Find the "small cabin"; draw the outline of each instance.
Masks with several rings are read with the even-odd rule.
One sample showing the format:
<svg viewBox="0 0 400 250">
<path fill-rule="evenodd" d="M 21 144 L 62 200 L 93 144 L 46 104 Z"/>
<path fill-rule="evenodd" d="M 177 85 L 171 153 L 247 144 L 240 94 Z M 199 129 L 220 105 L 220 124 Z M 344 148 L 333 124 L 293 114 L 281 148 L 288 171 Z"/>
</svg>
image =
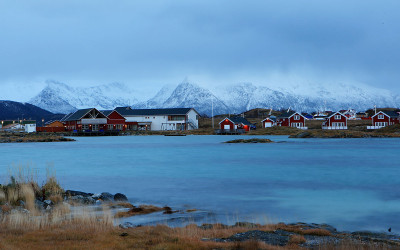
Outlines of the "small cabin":
<svg viewBox="0 0 400 250">
<path fill-rule="evenodd" d="M 276 122 L 278 126 L 294 127 L 300 129 L 307 129 L 309 128 L 305 127 L 305 121 L 306 119 L 301 113 L 293 111 L 287 111 L 278 116 Z"/>
<path fill-rule="evenodd" d="M 269 117 L 268 117 L 261 121 L 263 129 L 264 128 L 268 128 L 276 125 L 276 118 L 275 116 L 271 116 Z"/>
<path fill-rule="evenodd" d="M 335 130 L 342 130 L 347 129 L 347 123 L 348 117 L 340 112 L 336 112 L 325 118 L 325 120 L 322 125 L 322 129 Z"/>
<path fill-rule="evenodd" d="M 377 129 L 399 123 L 399 114 L 398 112 L 390 111 L 380 111 L 371 117 L 372 121 L 372 126 L 368 126 L 367 129 Z"/>
<path fill-rule="evenodd" d="M 223 130 L 228 130 L 232 131 L 233 130 L 242 129 L 245 131 L 249 131 L 252 124 L 246 119 L 242 117 L 226 117 L 219 123 L 220 125 L 220 129 Z"/>
</svg>

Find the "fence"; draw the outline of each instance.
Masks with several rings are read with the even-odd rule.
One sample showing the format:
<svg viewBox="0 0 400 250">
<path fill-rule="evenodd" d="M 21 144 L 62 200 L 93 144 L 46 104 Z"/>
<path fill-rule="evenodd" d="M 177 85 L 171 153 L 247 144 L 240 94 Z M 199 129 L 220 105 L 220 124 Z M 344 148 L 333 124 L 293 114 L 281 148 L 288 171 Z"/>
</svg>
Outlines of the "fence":
<svg viewBox="0 0 400 250">
<path fill-rule="evenodd" d="M 322 129 L 325 130 L 346 130 L 348 129 L 347 126 L 323 126 Z"/>
</svg>

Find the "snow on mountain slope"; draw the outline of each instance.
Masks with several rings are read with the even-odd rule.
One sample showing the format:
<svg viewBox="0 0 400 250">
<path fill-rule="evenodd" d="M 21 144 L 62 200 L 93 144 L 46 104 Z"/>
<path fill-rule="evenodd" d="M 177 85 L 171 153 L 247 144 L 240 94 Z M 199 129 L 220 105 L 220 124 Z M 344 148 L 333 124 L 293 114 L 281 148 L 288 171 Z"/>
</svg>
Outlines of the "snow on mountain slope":
<svg viewBox="0 0 400 250">
<path fill-rule="evenodd" d="M 163 103 L 162 107 L 168 108 L 181 107 L 193 107 L 201 114 L 205 114 L 210 115 L 211 113 L 212 105 L 214 108 L 214 114 L 225 114 L 229 112 L 227 105 L 223 102 L 210 91 L 195 84 L 187 82 L 183 82 L 177 86 L 168 99 Z"/>
<path fill-rule="evenodd" d="M 137 99 L 133 97 L 133 93 L 126 85 L 119 83 L 114 83 L 92 87 L 84 88 L 79 87 L 75 88 L 63 83 L 53 81 L 49 81 L 46 86 L 39 94 L 32 98 L 29 102 L 30 103 L 55 113 L 69 113 L 81 108 L 94 107 L 100 109 L 113 109 L 118 106 L 129 106 L 137 102 Z"/>
<path fill-rule="evenodd" d="M 141 109 L 162 108 L 164 103 L 171 95 L 176 87 L 177 86 L 171 85 L 165 85 L 159 90 L 155 96 L 146 101 L 137 103 L 138 104 L 132 105 L 132 108 Z"/>
<path fill-rule="evenodd" d="M 313 84 L 298 84 L 285 87 L 278 85 L 268 87 L 262 86 L 255 86 L 250 83 L 241 83 L 225 87 L 215 88 L 216 95 L 228 106 L 231 113 L 238 113 L 255 108 L 271 108 L 276 110 L 289 108 L 303 112 L 309 112 L 319 110 L 336 110 L 352 108 L 359 110 L 363 110 L 371 108 L 375 105 L 379 107 L 399 107 L 400 103 L 399 96 L 387 90 L 374 88 L 364 85 L 360 86 L 345 84 L 333 84 L 329 85 Z"/>
<path fill-rule="evenodd" d="M 166 85 L 157 92 L 155 96 L 143 102 L 139 102 L 133 97 L 135 93 L 122 83 L 115 83 L 86 88 L 74 88 L 62 83 L 52 81 L 47 83 L 47 85 L 38 95 L 31 99 L 30 103 L 55 113 L 67 113 L 79 108 L 95 107 L 99 109 L 112 109 L 118 106 L 131 106 L 135 108 L 164 108 L 193 107 L 201 114 L 211 115 L 212 101 L 214 108 L 214 114 L 240 113 L 253 108 L 271 108 L 277 110 L 290 108 L 301 112 L 309 112 L 321 110 L 336 110 L 352 108 L 360 111 L 371 108 L 375 105 L 379 107 L 400 107 L 400 96 L 385 89 L 373 88 L 365 85 L 343 84 L 326 84 L 306 83 L 287 85 L 276 84 L 268 86 L 257 86 L 251 83 L 242 83 L 216 88 L 210 90 L 189 82 L 185 81 L 177 86 Z"/>
</svg>

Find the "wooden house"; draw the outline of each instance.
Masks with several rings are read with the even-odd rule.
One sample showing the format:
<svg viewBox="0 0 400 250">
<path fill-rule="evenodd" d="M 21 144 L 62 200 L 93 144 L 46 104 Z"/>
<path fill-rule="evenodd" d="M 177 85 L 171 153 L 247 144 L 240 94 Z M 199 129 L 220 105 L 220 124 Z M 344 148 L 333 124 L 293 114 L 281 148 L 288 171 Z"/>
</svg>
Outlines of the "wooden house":
<svg viewBox="0 0 400 250">
<path fill-rule="evenodd" d="M 261 121 L 263 129 L 264 128 L 266 128 L 271 127 L 276 125 L 276 116 L 271 116 L 269 117 L 268 117 Z"/>
<path fill-rule="evenodd" d="M 379 112 L 372 116 L 372 126 L 368 126 L 367 129 L 377 129 L 399 123 L 399 114 L 398 112 L 390 111 L 379 111 Z"/>
<path fill-rule="evenodd" d="M 340 130 L 347 129 L 347 123 L 348 117 L 345 115 L 339 112 L 334 112 L 336 113 L 333 113 L 329 116 L 325 118 L 325 120 L 322 125 L 322 129 L 335 130 Z"/>
<path fill-rule="evenodd" d="M 228 130 L 232 131 L 235 130 L 242 129 L 245 131 L 249 131 L 252 124 L 246 119 L 242 117 L 226 117 L 219 123 L 221 131 L 222 130 Z"/>
<path fill-rule="evenodd" d="M 278 126 L 295 127 L 301 129 L 307 129 L 309 128 L 305 127 L 305 122 L 306 118 L 301 114 L 299 112 L 291 111 L 287 111 L 278 116 L 276 122 Z"/>
<path fill-rule="evenodd" d="M 53 121 L 55 120 L 46 122 L 44 127 L 37 127 L 37 131 L 40 132 L 61 132 L 65 131 L 65 129 L 64 124 L 60 121 Z"/>
<path fill-rule="evenodd" d="M 126 120 L 124 117 L 115 110 L 102 110 L 101 113 L 103 113 L 107 118 L 107 131 L 114 131 L 112 130 L 124 131 L 127 129 Z"/>
<path fill-rule="evenodd" d="M 60 120 L 68 131 L 75 131 L 73 130 L 80 131 L 103 131 L 107 130 L 107 117 L 95 108 L 90 108 L 86 109 L 82 109 L 78 110 L 73 113 L 68 114 Z"/>
</svg>

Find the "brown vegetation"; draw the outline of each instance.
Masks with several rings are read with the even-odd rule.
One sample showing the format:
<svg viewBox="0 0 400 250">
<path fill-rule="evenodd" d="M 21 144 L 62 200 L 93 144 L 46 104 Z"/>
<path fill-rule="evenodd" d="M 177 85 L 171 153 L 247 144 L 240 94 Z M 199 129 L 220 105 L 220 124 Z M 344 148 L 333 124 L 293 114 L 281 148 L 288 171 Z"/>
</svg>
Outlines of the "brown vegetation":
<svg viewBox="0 0 400 250">
<path fill-rule="evenodd" d="M 19 133 L 5 132 L 1 132 L 0 135 L 0 143 L 10 143 L 15 142 L 19 143 L 34 142 L 50 142 L 71 141 L 75 141 L 75 140 L 68 138 L 62 137 L 64 136 L 59 135 L 44 133 Z"/>
</svg>

